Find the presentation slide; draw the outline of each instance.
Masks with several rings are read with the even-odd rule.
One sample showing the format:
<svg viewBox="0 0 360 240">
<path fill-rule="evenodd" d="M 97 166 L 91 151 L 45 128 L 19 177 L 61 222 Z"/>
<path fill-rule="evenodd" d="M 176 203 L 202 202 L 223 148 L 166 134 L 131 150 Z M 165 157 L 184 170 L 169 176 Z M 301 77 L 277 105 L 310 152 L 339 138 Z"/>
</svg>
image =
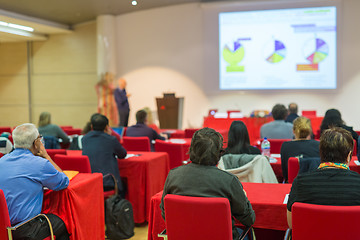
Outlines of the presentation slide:
<svg viewBox="0 0 360 240">
<path fill-rule="evenodd" d="M 219 89 L 224 90 L 265 89 L 336 89 L 337 77 L 337 45 L 336 38 L 337 32 L 336 9 L 335 5 L 326 7 L 300 8 L 254 11 L 224 12 L 219 14 Z"/>
</svg>

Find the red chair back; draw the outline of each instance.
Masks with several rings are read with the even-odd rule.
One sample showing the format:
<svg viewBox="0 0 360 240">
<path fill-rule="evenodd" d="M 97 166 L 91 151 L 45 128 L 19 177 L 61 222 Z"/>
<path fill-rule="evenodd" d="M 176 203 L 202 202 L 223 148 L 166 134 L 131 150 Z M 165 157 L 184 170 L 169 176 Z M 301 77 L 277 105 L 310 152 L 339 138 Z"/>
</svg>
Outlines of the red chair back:
<svg viewBox="0 0 360 240">
<path fill-rule="evenodd" d="M 155 145 L 155 151 L 158 152 L 164 152 L 168 153 L 169 157 L 169 162 L 170 160 L 169 166 L 170 164 L 170 169 L 183 165 L 184 157 L 185 153 L 184 146 L 181 144 L 171 143 L 160 140 L 156 140 Z"/>
<path fill-rule="evenodd" d="M 291 141 L 291 139 L 268 139 L 268 140 L 270 143 L 270 148 L 271 154 L 280 154 L 281 148 L 281 147 L 284 142 Z"/>
<path fill-rule="evenodd" d="M 77 171 L 80 173 L 91 173 L 91 168 L 88 156 L 84 155 L 80 156 L 74 156 L 60 155 L 56 155 L 55 154 L 54 161 L 62 170 L 70 170 Z"/>
<path fill-rule="evenodd" d="M 82 131 L 82 129 L 80 128 L 76 128 L 72 129 L 63 129 L 63 130 L 66 134 L 70 136 L 73 135 L 81 135 Z"/>
<path fill-rule="evenodd" d="M 297 177 L 299 170 L 300 166 L 299 163 L 299 159 L 295 157 L 290 157 L 288 160 L 288 183 L 293 183 L 294 179 Z"/>
<path fill-rule="evenodd" d="M 305 110 L 303 111 L 302 112 L 302 116 L 309 118 L 312 117 L 316 117 L 316 110 Z"/>
<path fill-rule="evenodd" d="M 200 129 L 185 129 L 185 138 L 192 138 L 194 133 L 198 130 Z"/>
<path fill-rule="evenodd" d="M 169 194 L 165 196 L 165 210 L 166 228 L 168 239 L 175 240 L 184 240 L 213 239 L 232 240 L 232 224 L 229 200 L 225 198 L 205 197 L 192 197 Z"/>
<path fill-rule="evenodd" d="M 150 141 L 148 137 L 132 137 L 126 136 L 124 137 L 123 138 L 123 147 L 128 151 L 143 151 L 150 152 L 151 150 L 150 145 Z"/>
<path fill-rule="evenodd" d="M 12 132 L 12 128 L 10 127 L 0 127 L 0 134 L 4 132 L 7 132 L 11 134 Z"/>
<path fill-rule="evenodd" d="M 9 214 L 5 197 L 3 192 L 0 188 L 0 239 L 3 240 L 8 240 L 8 236 L 7 227 L 11 227 Z"/>
<path fill-rule="evenodd" d="M 360 223 L 360 206 L 339 206 L 317 205 L 296 202 L 292 207 L 292 234 L 293 240 L 301 240 L 305 239 L 310 240 L 326 239 L 333 240 L 337 239 L 346 240 L 352 240 L 357 239 L 359 234 L 357 228 Z"/>
<path fill-rule="evenodd" d="M 73 126 L 67 125 L 68 126 L 63 125 L 65 126 L 59 126 L 62 130 L 69 129 L 73 129 Z"/>
<path fill-rule="evenodd" d="M 51 159 L 54 160 L 54 156 L 57 154 L 67 155 L 66 154 L 66 150 L 64 149 L 46 149 L 47 152 Z"/>
</svg>

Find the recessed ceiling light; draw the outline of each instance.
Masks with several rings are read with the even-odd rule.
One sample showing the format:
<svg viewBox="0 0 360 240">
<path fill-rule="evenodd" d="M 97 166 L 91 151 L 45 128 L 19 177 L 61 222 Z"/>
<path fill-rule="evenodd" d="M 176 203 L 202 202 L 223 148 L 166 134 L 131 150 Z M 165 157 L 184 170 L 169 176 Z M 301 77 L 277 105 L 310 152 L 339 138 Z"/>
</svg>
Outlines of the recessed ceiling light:
<svg viewBox="0 0 360 240">
<path fill-rule="evenodd" d="M 133 0 L 132 3 L 133 6 L 136 6 L 137 5 L 137 1 Z"/>
</svg>

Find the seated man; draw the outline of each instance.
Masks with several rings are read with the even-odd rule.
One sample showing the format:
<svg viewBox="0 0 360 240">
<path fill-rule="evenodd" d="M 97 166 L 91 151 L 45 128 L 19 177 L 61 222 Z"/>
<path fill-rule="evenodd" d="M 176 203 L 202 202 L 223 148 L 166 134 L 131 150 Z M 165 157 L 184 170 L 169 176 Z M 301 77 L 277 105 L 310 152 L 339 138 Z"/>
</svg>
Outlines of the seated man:
<svg viewBox="0 0 360 240">
<path fill-rule="evenodd" d="M 261 138 L 276 139 L 291 139 L 294 137 L 293 132 L 293 126 L 291 123 L 285 122 L 285 120 L 287 116 L 287 110 L 285 106 L 281 104 L 277 104 L 273 107 L 272 111 L 272 115 L 275 121 L 271 122 L 268 123 L 263 125 L 260 130 L 260 134 Z"/>
<path fill-rule="evenodd" d="M 288 110 L 289 114 L 286 119 L 285 122 L 293 123 L 294 120 L 299 117 L 298 112 L 298 107 L 296 103 L 290 103 L 288 107 Z"/>
<path fill-rule="evenodd" d="M 147 121 L 147 114 L 145 110 L 139 110 L 136 114 L 136 121 L 137 121 L 136 125 L 127 128 L 126 132 L 126 136 L 135 137 L 148 137 L 150 141 L 151 150 L 154 151 L 154 147 L 152 143 L 152 141 L 157 139 L 164 140 L 165 140 L 165 137 L 160 136 L 155 130 L 151 128 L 146 125 Z"/>
<path fill-rule="evenodd" d="M 298 202 L 322 205 L 350 206 L 355 205 L 360 205 L 360 175 L 357 173 L 349 170 L 349 164 L 352 156 L 353 144 L 353 139 L 349 131 L 340 128 L 335 128 L 324 131 L 320 140 L 320 153 L 321 163 L 316 171 L 300 174 L 297 177 L 293 182 L 287 205 L 289 227 L 292 228 L 291 215 L 291 208 L 294 203 Z"/>
<path fill-rule="evenodd" d="M 29 219 L 41 213 L 43 198 L 43 186 L 53 190 L 60 190 L 66 188 L 69 183 L 69 179 L 55 163 L 51 159 L 47 153 L 41 141 L 41 137 L 35 125 L 27 123 L 14 128 L 13 135 L 15 150 L 12 152 L 3 156 L 0 162 L 0 187 L 4 192 L 9 212 L 11 224 L 14 225 Z M 47 222 L 43 217 L 39 217 L 23 225 L 13 232 L 14 239 L 42 239 L 50 236 L 50 231 Z M 52 224 L 55 236 L 57 240 L 62 240 L 69 239 L 69 235 L 67 231 L 64 223 L 58 216 L 51 214 L 47 214 Z"/>
<path fill-rule="evenodd" d="M 127 151 L 123 148 L 119 141 L 115 137 L 110 135 L 111 131 L 109 125 L 109 121 L 107 117 L 103 115 L 99 114 L 94 114 L 91 118 L 91 125 L 92 131 L 88 132 L 82 139 L 82 154 L 88 156 L 90 161 L 92 172 L 99 172 L 105 175 L 110 173 L 115 176 L 119 189 L 119 193 L 124 196 L 124 190 L 122 186 L 117 159 L 118 158 L 122 159 L 127 155 Z M 114 189 L 114 184 L 112 178 L 105 178 L 104 181 L 104 190 Z"/>
<path fill-rule="evenodd" d="M 231 210 L 231 214 L 245 226 L 251 226 L 255 220 L 255 214 L 249 201 L 248 200 L 241 184 L 237 177 L 232 174 L 219 169 L 216 166 L 221 156 L 220 151 L 223 145 L 222 140 L 222 136 L 214 130 L 209 128 L 204 128 L 197 131 L 193 136 L 189 152 L 191 163 L 171 170 L 169 173 L 165 183 L 162 199 L 160 206 L 161 207 L 163 219 L 165 215 L 164 208 L 164 197 L 168 194 L 173 194 L 189 196 L 204 197 L 223 197 L 229 199 Z M 233 219 L 233 239 L 238 239 L 240 234 L 234 223 Z"/>
</svg>

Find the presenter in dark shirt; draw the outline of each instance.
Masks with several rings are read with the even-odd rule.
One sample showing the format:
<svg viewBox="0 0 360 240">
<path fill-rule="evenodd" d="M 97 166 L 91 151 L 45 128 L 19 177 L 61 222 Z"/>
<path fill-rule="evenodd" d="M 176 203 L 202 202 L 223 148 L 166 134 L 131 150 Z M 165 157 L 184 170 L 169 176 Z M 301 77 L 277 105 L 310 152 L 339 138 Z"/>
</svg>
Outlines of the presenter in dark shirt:
<svg viewBox="0 0 360 240">
<path fill-rule="evenodd" d="M 145 110 L 139 110 L 136 114 L 136 121 L 137 121 L 136 125 L 131 126 L 127 128 L 126 135 L 126 136 L 135 137 L 148 137 L 150 141 L 151 150 L 154 151 L 154 147 L 152 143 L 152 141 L 158 139 L 163 140 L 167 139 L 165 137 L 161 136 L 153 129 L 147 126 L 147 114 Z"/>
<path fill-rule="evenodd" d="M 110 173 L 114 175 L 118 183 L 119 191 L 123 196 L 124 193 L 120 176 L 117 158 L 121 159 L 125 157 L 127 153 L 120 143 L 115 137 L 110 135 L 111 131 L 109 125 L 109 121 L 106 116 L 99 114 L 94 114 L 91 118 L 91 123 L 92 131 L 88 132 L 82 139 L 82 154 L 88 156 L 90 161 L 92 172 L 99 172 L 105 175 Z M 112 178 L 104 179 L 104 190 L 108 190 L 113 188 L 114 184 Z"/>
<path fill-rule="evenodd" d="M 293 182 L 287 205 L 288 215 L 288 223 L 290 228 L 292 227 L 291 216 L 291 208 L 294 203 L 297 202 L 322 205 L 349 206 L 360 205 L 360 175 L 357 173 L 349 170 L 349 164 L 352 156 L 353 144 L 353 140 L 351 134 L 347 131 L 339 127 L 335 127 L 324 131 L 320 139 L 320 153 L 321 163 L 318 169 L 314 171 L 298 175 L 294 182 Z M 336 219 L 329 219 L 329 221 L 336 221 Z"/>
<path fill-rule="evenodd" d="M 319 150 L 319 141 L 313 140 L 311 138 L 312 131 L 310 119 L 303 117 L 299 117 L 294 120 L 293 125 L 293 131 L 296 138 L 292 141 L 284 142 L 281 147 L 281 163 L 284 180 L 286 182 L 288 182 L 288 159 L 291 157 L 303 157 L 307 158 L 314 157 L 320 157 Z"/>
<path fill-rule="evenodd" d="M 119 115 L 119 126 L 122 127 L 127 127 L 128 125 L 129 114 L 130 110 L 129 106 L 128 97 L 130 97 L 130 94 L 127 93 L 125 88 L 126 88 L 127 83 L 125 79 L 120 79 L 119 82 L 119 87 L 115 89 L 114 94 L 115 100 L 117 107 Z"/>
<path fill-rule="evenodd" d="M 228 144 L 226 149 L 225 150 L 225 154 L 261 154 L 261 153 L 259 149 L 250 145 L 250 143 L 248 131 L 246 125 L 241 121 L 233 121 L 230 127 L 228 135 Z"/>
</svg>

